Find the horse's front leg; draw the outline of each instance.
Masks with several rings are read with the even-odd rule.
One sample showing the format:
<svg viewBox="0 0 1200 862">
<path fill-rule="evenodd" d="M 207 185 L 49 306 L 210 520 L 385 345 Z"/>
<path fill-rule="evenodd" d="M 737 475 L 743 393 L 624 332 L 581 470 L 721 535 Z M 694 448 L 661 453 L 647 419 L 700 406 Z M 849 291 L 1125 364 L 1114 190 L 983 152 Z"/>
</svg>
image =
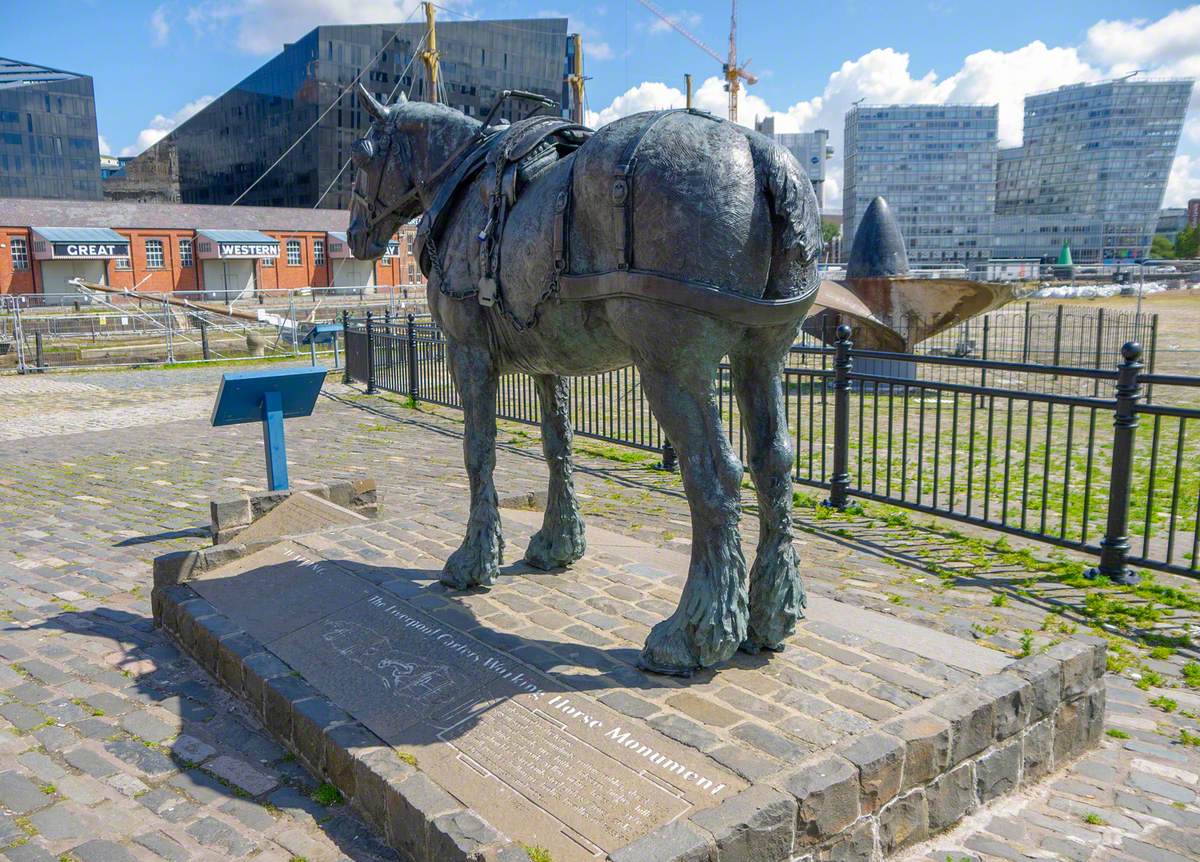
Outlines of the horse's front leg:
<svg viewBox="0 0 1200 862">
<path fill-rule="evenodd" d="M 496 579 L 502 560 L 503 545 L 497 495 L 494 483 L 496 420 L 496 401 L 498 373 L 495 360 L 485 346 L 451 342 L 447 348 L 450 365 L 463 402 L 464 418 L 464 458 L 470 485 L 470 513 L 466 535 L 461 545 L 447 560 L 441 576 L 442 583 L 457 589 L 491 585 Z"/>
</svg>

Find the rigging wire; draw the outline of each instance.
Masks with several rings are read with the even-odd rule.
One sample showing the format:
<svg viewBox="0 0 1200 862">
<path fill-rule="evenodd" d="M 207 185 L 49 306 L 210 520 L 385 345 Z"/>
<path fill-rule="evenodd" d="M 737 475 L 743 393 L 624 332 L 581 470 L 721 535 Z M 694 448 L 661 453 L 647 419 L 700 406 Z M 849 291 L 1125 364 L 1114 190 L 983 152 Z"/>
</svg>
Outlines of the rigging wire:
<svg viewBox="0 0 1200 862">
<path fill-rule="evenodd" d="M 389 94 L 385 104 L 390 104 L 393 100 L 403 81 L 414 63 L 428 36 L 428 31 L 426 31 L 415 47 L 406 67 L 397 75 L 395 85 Z M 346 161 L 314 205 L 314 209 L 318 208 L 325 198 L 333 188 L 352 161 L 352 157 L 347 157 Z M 411 83 L 409 89 L 406 93 L 406 97 L 411 97 Z"/>
<path fill-rule="evenodd" d="M 311 125 L 254 181 L 229 205 L 234 207 L 291 152 L 339 103 L 341 99 L 360 81 L 363 76 L 379 59 L 390 46 L 400 36 L 400 30 L 396 29 L 376 54 L 338 95 Z M 410 23 L 412 18 L 419 6 L 410 13 L 408 18 L 402 24 Z"/>
</svg>

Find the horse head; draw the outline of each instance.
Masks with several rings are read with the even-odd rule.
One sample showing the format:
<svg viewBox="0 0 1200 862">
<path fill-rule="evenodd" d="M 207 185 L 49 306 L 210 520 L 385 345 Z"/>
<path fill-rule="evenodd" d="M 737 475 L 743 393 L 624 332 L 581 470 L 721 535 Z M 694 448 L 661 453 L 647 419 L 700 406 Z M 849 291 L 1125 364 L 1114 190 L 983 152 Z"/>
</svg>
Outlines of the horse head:
<svg viewBox="0 0 1200 862">
<path fill-rule="evenodd" d="M 366 134 L 353 143 L 351 159 L 356 170 L 352 193 L 351 216 L 347 237 L 352 252 L 357 259 L 376 259 L 385 252 L 389 241 L 401 224 L 419 215 L 422 209 L 411 144 L 401 125 L 401 112 L 408 99 L 402 94 L 395 106 L 389 107 L 379 102 L 359 84 L 359 99 L 372 121 Z"/>
<path fill-rule="evenodd" d="M 353 144 L 351 158 L 356 170 L 347 238 L 352 252 L 357 259 L 376 259 L 385 252 L 389 241 L 402 224 L 422 215 L 428 203 L 428 196 L 435 190 L 429 180 L 456 143 L 471 136 L 479 123 L 443 105 L 409 101 L 402 92 L 395 103 L 389 106 L 379 102 L 360 83 L 358 97 L 372 121 L 367 133 Z"/>
</svg>

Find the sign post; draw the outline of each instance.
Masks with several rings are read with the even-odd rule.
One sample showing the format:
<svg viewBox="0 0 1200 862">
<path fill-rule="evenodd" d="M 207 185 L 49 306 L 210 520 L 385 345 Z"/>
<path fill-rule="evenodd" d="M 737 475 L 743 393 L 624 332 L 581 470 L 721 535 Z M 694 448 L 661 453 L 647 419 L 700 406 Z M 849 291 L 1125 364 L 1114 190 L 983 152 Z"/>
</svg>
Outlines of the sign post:
<svg viewBox="0 0 1200 862">
<path fill-rule="evenodd" d="M 325 369 L 317 367 L 229 373 L 223 375 L 211 419 L 212 426 L 216 427 L 258 421 L 262 423 L 268 490 L 285 491 L 289 488 L 284 429 L 284 419 L 311 415 L 326 373 Z"/>
<path fill-rule="evenodd" d="M 310 345 L 311 366 L 316 366 L 316 344 L 323 344 L 332 343 L 334 354 L 334 367 L 338 367 L 338 333 L 344 329 L 341 323 L 325 323 L 315 325 L 309 329 L 302 342 Z"/>
</svg>

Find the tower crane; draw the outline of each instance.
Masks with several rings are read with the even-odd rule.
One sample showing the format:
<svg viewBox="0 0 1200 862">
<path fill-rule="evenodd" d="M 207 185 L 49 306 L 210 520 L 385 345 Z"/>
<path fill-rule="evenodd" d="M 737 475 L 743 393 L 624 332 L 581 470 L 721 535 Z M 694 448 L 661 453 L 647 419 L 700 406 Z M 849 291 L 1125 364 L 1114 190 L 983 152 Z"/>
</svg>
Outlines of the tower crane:
<svg viewBox="0 0 1200 862">
<path fill-rule="evenodd" d="M 728 54 L 727 58 L 722 58 L 718 53 L 664 12 L 650 0 L 637 0 L 647 9 L 722 65 L 723 76 L 725 80 L 724 88 L 728 93 L 728 117 L 732 122 L 737 122 L 739 93 L 743 80 L 748 86 L 757 83 L 758 78 L 747 70 L 749 61 L 738 66 L 737 57 L 737 1 L 732 0 L 731 11 Z"/>
</svg>

